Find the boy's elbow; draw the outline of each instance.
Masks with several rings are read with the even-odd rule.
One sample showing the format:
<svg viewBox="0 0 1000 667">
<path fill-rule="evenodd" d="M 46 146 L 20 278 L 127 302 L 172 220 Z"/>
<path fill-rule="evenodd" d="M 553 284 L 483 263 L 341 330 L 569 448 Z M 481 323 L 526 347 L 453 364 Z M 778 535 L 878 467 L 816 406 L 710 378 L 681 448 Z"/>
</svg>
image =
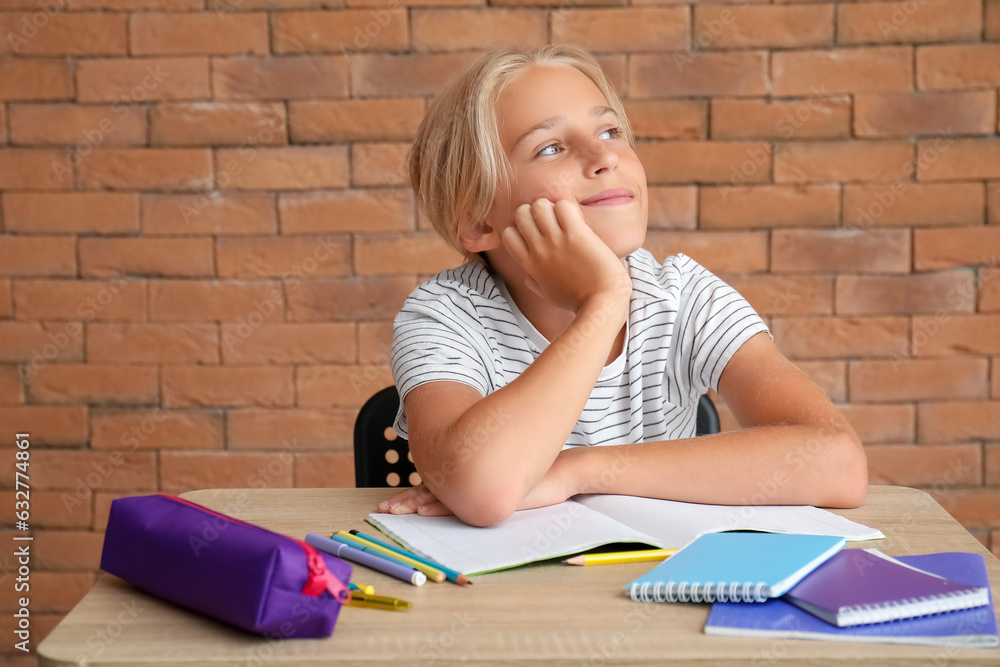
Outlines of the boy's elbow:
<svg viewBox="0 0 1000 667">
<path fill-rule="evenodd" d="M 517 497 L 512 485 L 497 477 L 495 472 L 474 461 L 460 462 L 427 460 L 417 456 L 416 464 L 417 470 L 429 491 L 458 518 L 467 524 L 478 527 L 487 527 L 509 518 L 518 507 L 523 498 Z"/>
<path fill-rule="evenodd" d="M 825 506 L 846 509 L 857 508 L 863 504 L 867 496 L 868 480 L 867 458 L 862 444 L 853 428 L 848 427 L 838 434 L 834 448 L 836 453 L 831 462 L 831 467 L 835 474 L 831 475 L 833 483 L 829 491 L 830 497 Z"/>
<path fill-rule="evenodd" d="M 476 494 L 476 497 L 469 498 L 467 502 L 461 504 L 461 510 L 454 510 L 457 517 L 467 524 L 478 527 L 488 527 L 501 522 L 510 517 L 516 509 L 516 505 L 501 498 L 490 497 L 485 494 Z"/>
<path fill-rule="evenodd" d="M 486 505 L 482 507 L 472 508 L 474 507 L 465 508 L 460 512 L 456 512 L 456 516 L 464 522 L 475 527 L 489 527 L 498 523 L 510 517 L 513 513 L 513 508 L 509 508 L 496 505 Z"/>
<path fill-rule="evenodd" d="M 517 508 L 520 499 L 515 499 L 508 489 L 492 485 L 465 485 L 465 488 L 453 488 L 446 504 L 462 522 L 478 527 L 488 527 L 496 524 L 510 517 Z"/>
<path fill-rule="evenodd" d="M 867 474 L 851 479 L 845 480 L 845 484 L 841 489 L 832 491 L 833 496 L 827 506 L 832 508 L 845 509 L 852 509 L 860 507 L 865 501 L 867 494 Z"/>
</svg>

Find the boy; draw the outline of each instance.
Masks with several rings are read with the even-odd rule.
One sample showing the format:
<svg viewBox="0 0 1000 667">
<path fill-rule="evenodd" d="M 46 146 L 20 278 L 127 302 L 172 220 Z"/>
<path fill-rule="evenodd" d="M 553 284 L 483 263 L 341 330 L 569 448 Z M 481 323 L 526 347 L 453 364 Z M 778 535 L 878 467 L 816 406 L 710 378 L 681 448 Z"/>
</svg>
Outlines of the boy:
<svg viewBox="0 0 1000 667">
<path fill-rule="evenodd" d="M 866 459 L 856 433 L 821 390 L 779 353 L 760 318 L 736 292 L 686 256 L 668 257 L 661 266 L 643 249 L 648 207 L 646 180 L 621 103 L 592 57 L 580 48 L 555 45 L 525 55 L 501 50 L 484 54 L 435 101 L 424 120 L 411 153 L 411 180 L 422 208 L 442 235 L 469 256 L 470 262 L 423 284 L 409 298 L 395 322 L 392 368 L 402 401 L 395 430 L 409 440 L 412 457 L 425 484 L 396 494 L 378 506 L 379 511 L 433 515 L 452 513 L 471 525 L 486 526 L 505 519 L 515 510 L 554 504 L 582 492 L 612 493 L 716 504 L 804 504 L 852 508 L 864 501 L 867 485 Z M 694 439 L 697 398 L 711 386 L 720 393 L 742 427 L 739 431 Z"/>
</svg>

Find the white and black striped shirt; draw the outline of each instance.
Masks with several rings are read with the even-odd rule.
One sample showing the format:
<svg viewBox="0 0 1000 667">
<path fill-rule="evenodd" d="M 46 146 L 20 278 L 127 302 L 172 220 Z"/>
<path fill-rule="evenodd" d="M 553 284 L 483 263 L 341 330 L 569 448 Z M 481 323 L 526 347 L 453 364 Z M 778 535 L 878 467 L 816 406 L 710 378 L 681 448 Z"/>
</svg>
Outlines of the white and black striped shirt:
<svg viewBox="0 0 1000 667">
<path fill-rule="evenodd" d="M 608 445 L 694 437 L 698 399 L 710 387 L 715 389 L 722 372 L 733 353 L 749 338 L 768 329 L 753 308 L 731 287 L 684 254 L 668 257 L 662 266 L 643 248 L 625 258 L 633 286 L 625 345 L 622 354 L 603 370 L 566 445 Z M 401 397 L 420 384 L 441 380 L 467 383 L 485 396 L 516 379 L 549 343 L 519 311 L 500 277 L 479 261 L 440 273 L 411 293 L 395 320 L 391 362 L 393 376 Z M 407 437 L 406 416 L 401 404 L 394 428 L 400 436 Z"/>
</svg>

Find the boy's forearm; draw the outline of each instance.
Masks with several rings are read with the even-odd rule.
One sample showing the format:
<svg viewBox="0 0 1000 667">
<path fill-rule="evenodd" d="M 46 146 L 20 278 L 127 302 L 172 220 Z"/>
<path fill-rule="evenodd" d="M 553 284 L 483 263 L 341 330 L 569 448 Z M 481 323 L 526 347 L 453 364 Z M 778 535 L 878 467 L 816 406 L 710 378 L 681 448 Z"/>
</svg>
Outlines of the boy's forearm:
<svg viewBox="0 0 1000 667">
<path fill-rule="evenodd" d="M 524 497 L 538 484 L 561 450 L 583 410 L 615 340 L 624 322 L 627 307 L 609 297 L 586 304 L 568 328 L 517 378 L 508 385 L 479 400 L 452 425 L 438 450 L 453 471 L 432 491 L 454 512 L 470 523 L 490 523 L 503 518 L 519 506 Z M 470 505 L 474 506 L 470 514 L 479 516 L 463 516 Z"/>
<path fill-rule="evenodd" d="M 803 504 L 830 507 L 855 507 L 863 502 L 867 487 L 867 471 L 864 451 L 852 430 L 833 423 L 824 425 L 785 425 L 767 426 L 690 439 L 582 449 L 565 462 L 574 493 L 609 493 L 713 504 L 752 505 L 792 505 Z"/>
</svg>

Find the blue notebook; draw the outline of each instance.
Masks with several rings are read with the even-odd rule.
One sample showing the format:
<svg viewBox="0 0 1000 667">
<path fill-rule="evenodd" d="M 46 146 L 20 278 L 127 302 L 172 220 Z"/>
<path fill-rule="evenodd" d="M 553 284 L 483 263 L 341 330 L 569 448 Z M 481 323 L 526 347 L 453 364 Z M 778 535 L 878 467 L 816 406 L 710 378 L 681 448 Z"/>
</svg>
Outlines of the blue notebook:
<svg viewBox="0 0 1000 667">
<path fill-rule="evenodd" d="M 992 596 L 986 606 L 876 624 L 847 627 L 837 627 L 779 598 L 755 604 L 716 603 L 712 609 L 704 630 L 707 635 L 818 640 L 990 648 L 1000 647 L 1000 640 Z M 989 589 L 989 581 L 983 556 L 973 553 L 952 552 L 903 557 L 897 559 L 903 563 L 963 584 Z"/>
<path fill-rule="evenodd" d="M 843 548 L 846 542 L 845 538 L 819 535 L 781 534 L 750 532 L 722 532 L 702 535 L 645 575 L 628 584 L 624 589 L 634 601 L 663 602 L 760 601 L 781 595 L 811 571 Z"/>
</svg>

